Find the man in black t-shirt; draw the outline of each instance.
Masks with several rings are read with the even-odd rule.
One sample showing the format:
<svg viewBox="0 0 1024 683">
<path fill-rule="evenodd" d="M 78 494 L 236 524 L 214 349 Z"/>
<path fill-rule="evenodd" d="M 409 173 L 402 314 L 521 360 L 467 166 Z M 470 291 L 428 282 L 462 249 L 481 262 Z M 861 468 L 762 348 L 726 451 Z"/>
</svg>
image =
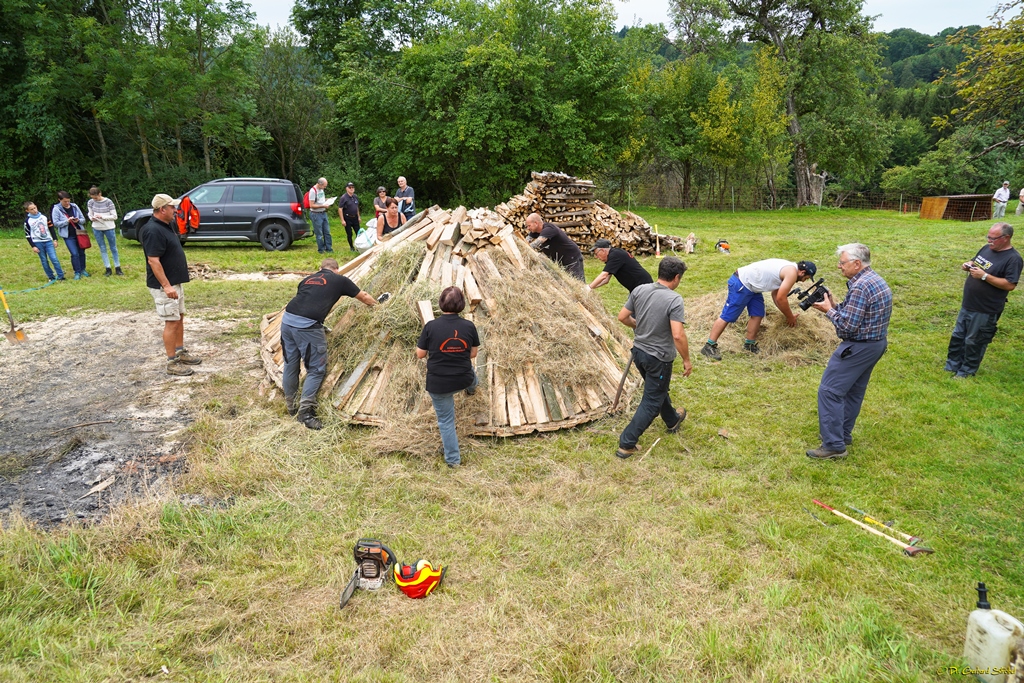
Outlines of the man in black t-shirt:
<svg viewBox="0 0 1024 683">
<path fill-rule="evenodd" d="M 623 249 L 612 247 L 610 241 L 606 239 L 600 239 L 594 244 L 593 251 L 595 257 L 606 264 L 604 269 L 588 286 L 591 290 L 596 289 L 608 283 L 613 275 L 630 294 L 638 286 L 644 284 L 651 284 L 653 280 L 649 273 L 637 262 L 633 256 Z"/>
<path fill-rule="evenodd" d="M 360 203 L 358 197 L 355 193 L 355 188 L 354 183 L 350 182 L 346 184 L 346 193 L 339 198 L 338 203 L 338 214 L 345 227 L 347 237 L 351 251 L 355 251 L 353 240 L 354 236 L 358 233 L 361 221 Z"/>
<path fill-rule="evenodd" d="M 345 276 L 340 275 L 338 262 L 330 257 L 322 261 L 321 270 L 300 280 L 295 298 L 288 303 L 282 316 L 280 334 L 284 365 L 282 386 L 289 415 L 297 415 L 296 419 L 311 429 L 322 429 L 322 424 L 315 414 L 317 393 L 326 373 L 327 343 L 323 322 L 341 296 L 353 297 L 368 306 L 375 306 L 377 301 Z M 301 361 L 305 363 L 307 373 L 300 398 L 296 406 Z"/>
<path fill-rule="evenodd" d="M 526 225 L 529 236 L 529 243 L 533 249 L 543 252 L 554 262 L 559 265 L 574 278 L 585 282 L 582 253 L 579 248 L 565 232 L 553 223 L 544 222 L 539 214 L 533 213 L 526 218 Z"/>
<path fill-rule="evenodd" d="M 964 284 L 962 304 L 949 344 L 945 370 L 954 373 L 954 378 L 965 378 L 976 374 L 989 344 L 997 331 L 997 322 L 1004 308 L 1008 293 L 1017 287 L 1024 263 L 1021 256 L 1011 245 L 1013 227 L 1006 223 L 996 223 L 988 232 L 987 243 L 972 260 L 961 265 L 961 269 L 970 273 Z"/>
<path fill-rule="evenodd" d="M 185 255 L 175 225 L 175 211 L 180 202 L 165 194 L 156 194 L 152 200 L 153 213 L 151 219 L 139 230 L 139 238 L 146 257 L 147 286 L 155 303 L 157 314 L 164 323 L 163 340 L 167 357 L 166 373 L 178 376 L 191 376 L 194 370 L 186 366 L 201 364 L 201 359 L 189 353 L 183 346 L 183 321 L 185 310 L 183 284 L 190 281 Z"/>
</svg>

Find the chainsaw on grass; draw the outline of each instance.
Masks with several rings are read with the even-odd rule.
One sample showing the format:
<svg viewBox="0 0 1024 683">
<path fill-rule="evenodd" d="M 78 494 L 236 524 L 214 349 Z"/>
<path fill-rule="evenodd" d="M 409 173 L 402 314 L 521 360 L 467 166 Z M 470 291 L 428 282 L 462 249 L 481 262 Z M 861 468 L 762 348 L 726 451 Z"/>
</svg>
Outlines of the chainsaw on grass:
<svg viewBox="0 0 1024 683">
<path fill-rule="evenodd" d="M 381 589 L 396 563 L 396 557 L 393 551 L 381 542 L 374 539 L 361 538 L 357 541 L 353 553 L 357 566 L 340 599 L 340 607 L 344 608 L 357 589 L 373 591 Z"/>
</svg>

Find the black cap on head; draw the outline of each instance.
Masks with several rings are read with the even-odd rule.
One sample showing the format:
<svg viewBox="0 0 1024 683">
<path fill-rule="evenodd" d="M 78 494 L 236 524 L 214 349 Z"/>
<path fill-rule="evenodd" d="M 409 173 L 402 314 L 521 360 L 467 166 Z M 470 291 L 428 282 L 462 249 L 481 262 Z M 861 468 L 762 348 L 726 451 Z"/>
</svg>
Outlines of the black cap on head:
<svg viewBox="0 0 1024 683">
<path fill-rule="evenodd" d="M 598 239 L 594 244 L 591 251 L 595 251 L 599 249 L 604 249 L 611 248 L 612 245 L 609 239 Z"/>
<path fill-rule="evenodd" d="M 806 275 L 813 278 L 816 273 L 816 265 L 811 261 L 801 261 L 797 263 L 798 270 L 805 271 Z"/>
<path fill-rule="evenodd" d="M 355 187 L 354 183 L 352 182 L 348 182 L 346 185 L 346 187 Z"/>
</svg>

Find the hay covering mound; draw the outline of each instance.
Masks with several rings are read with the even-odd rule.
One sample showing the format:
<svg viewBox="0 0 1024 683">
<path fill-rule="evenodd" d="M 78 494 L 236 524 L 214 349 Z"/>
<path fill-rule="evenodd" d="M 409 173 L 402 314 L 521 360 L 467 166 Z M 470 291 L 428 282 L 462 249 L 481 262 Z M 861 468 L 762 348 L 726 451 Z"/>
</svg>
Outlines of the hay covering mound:
<svg viewBox="0 0 1024 683">
<path fill-rule="evenodd" d="M 582 291 L 581 284 L 528 247 L 498 215 L 486 209 L 444 211 L 434 207 L 411 220 L 404 229 L 344 266 L 341 271 L 372 295 L 392 292 L 389 302 L 371 308 L 344 297 L 328 317 L 328 371 L 319 396 L 349 422 L 383 428 L 377 444 L 381 449 L 413 452 L 436 449 L 436 440 L 427 438 L 436 428 L 432 405 L 425 391 L 425 362 L 415 359 L 414 349 L 424 321 L 441 314 L 435 305 L 442 289 L 458 285 L 467 297 L 467 310 L 462 314 L 476 324 L 482 341 L 476 365 L 481 387 L 472 398 L 459 393 L 455 403 L 460 434 L 504 436 L 571 427 L 609 413 L 631 342 L 594 296 Z M 280 311 L 264 316 L 262 354 L 269 377 L 280 387 L 283 360 L 279 340 Z M 640 378 L 633 372 L 618 407 L 625 407 Z M 492 235 L 489 239 L 473 238 L 483 230 Z"/>
<path fill-rule="evenodd" d="M 770 294 L 765 293 L 766 315 L 762 323 L 758 337 L 761 357 L 779 360 L 793 366 L 825 363 L 839 342 L 834 327 L 821 312 L 812 309 L 805 312 L 798 309 L 795 301 L 789 302 L 798 316 L 797 327 L 787 327 L 785 319 L 770 299 Z M 696 348 L 691 348 L 691 353 L 699 353 L 699 348 L 706 341 L 712 325 L 719 317 L 727 297 L 727 292 L 720 292 L 685 299 L 685 309 L 691 343 Z M 748 316 L 744 313 L 737 321 L 729 326 L 719 339 L 720 348 L 724 352 L 741 353 Z"/>
</svg>

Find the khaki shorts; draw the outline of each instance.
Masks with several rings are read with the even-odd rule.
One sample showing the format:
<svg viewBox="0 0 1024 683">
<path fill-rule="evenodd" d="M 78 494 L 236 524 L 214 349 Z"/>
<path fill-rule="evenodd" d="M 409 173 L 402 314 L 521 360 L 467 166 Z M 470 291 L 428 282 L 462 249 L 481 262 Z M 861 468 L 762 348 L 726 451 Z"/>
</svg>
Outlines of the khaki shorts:
<svg viewBox="0 0 1024 683">
<path fill-rule="evenodd" d="M 158 317 L 165 322 L 170 321 L 179 321 L 185 314 L 185 310 L 184 297 L 182 285 L 174 285 L 174 288 L 178 294 L 178 299 L 172 299 L 167 296 L 163 289 L 158 289 L 148 288 L 154 300 Z"/>
</svg>

